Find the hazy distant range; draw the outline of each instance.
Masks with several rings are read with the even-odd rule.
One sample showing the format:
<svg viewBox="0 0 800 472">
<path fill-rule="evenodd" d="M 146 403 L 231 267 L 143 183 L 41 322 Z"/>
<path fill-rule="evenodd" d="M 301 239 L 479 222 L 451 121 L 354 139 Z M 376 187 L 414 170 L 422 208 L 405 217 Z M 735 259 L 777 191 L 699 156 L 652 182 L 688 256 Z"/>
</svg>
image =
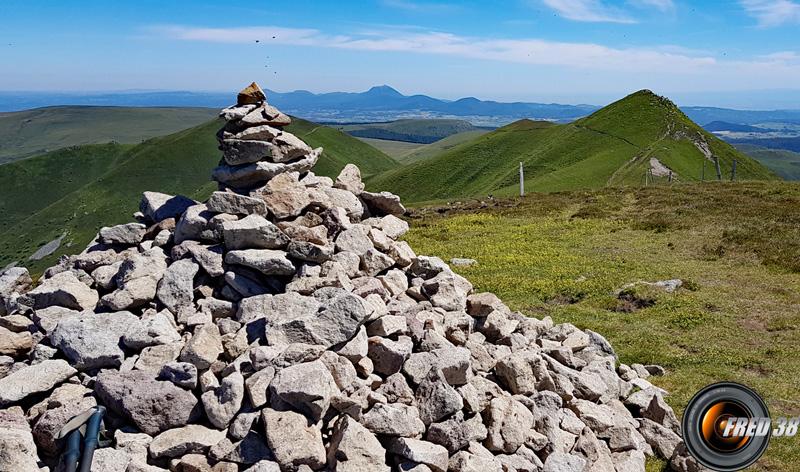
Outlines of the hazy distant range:
<svg viewBox="0 0 800 472">
<path fill-rule="evenodd" d="M 459 118 L 467 120 L 478 126 L 500 126 L 522 118 L 567 122 L 586 116 L 601 107 L 587 104 L 571 105 L 517 102 L 507 103 L 480 100 L 472 97 L 451 101 L 420 95 L 404 95 L 386 85 L 374 87 L 365 92 L 357 93 L 339 92 L 316 94 L 306 91 L 283 92 L 267 91 L 269 101 L 284 111 L 313 121 L 327 123 L 343 123 L 389 121 L 404 118 Z M 101 93 L 0 92 L 0 112 L 15 111 L 56 105 L 209 107 L 220 108 L 230 104 L 230 93 L 167 91 L 128 91 Z M 693 120 L 701 125 L 716 121 L 749 125 L 764 123 L 792 123 L 800 125 L 800 110 L 745 111 L 721 108 L 688 106 L 681 109 Z"/>
</svg>

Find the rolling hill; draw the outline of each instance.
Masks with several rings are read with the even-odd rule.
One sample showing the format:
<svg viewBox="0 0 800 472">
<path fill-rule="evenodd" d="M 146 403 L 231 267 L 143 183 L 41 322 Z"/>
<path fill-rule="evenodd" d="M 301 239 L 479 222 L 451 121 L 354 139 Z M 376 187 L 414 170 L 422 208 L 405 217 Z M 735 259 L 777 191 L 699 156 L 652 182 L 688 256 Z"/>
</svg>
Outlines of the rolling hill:
<svg viewBox="0 0 800 472">
<path fill-rule="evenodd" d="M 217 110 L 206 108 L 156 108 L 122 107 L 61 106 L 40 108 L 18 112 L 0 113 L 0 164 L 14 160 L 63 148 L 70 146 L 113 142 L 135 144 L 150 138 L 169 134 L 201 124 L 216 116 Z"/>
<path fill-rule="evenodd" d="M 728 139 L 729 142 L 735 145 L 745 144 L 758 146 L 764 148 L 780 150 L 786 150 L 794 152 L 800 152 L 800 137 L 777 137 L 775 138 L 744 138 Z"/>
<path fill-rule="evenodd" d="M 475 139 L 490 131 L 482 129 L 476 129 L 476 130 L 466 131 L 451 135 L 429 144 L 424 145 L 407 154 L 397 157 L 397 160 L 404 164 L 407 164 L 430 158 L 445 152 L 457 146 Z"/>
<path fill-rule="evenodd" d="M 524 118 L 567 122 L 586 116 L 600 108 L 594 105 L 572 105 L 552 103 L 486 101 L 471 97 L 454 100 L 444 100 L 424 95 L 404 95 L 391 87 L 384 85 L 373 87 L 363 92 L 335 92 L 318 94 L 303 90 L 284 92 L 266 90 L 270 103 L 289 113 L 319 122 L 376 122 L 415 116 L 424 116 L 446 118 L 461 117 L 472 122 L 496 126 Z M 0 91 L 0 111 L 13 111 L 58 105 L 109 106 L 126 107 L 210 107 L 216 109 L 227 106 L 230 94 L 221 92 L 171 91 L 132 91 L 79 93 L 51 92 L 44 94 L 8 91 Z M 800 110 L 740 110 L 701 106 L 683 106 L 681 110 L 697 123 L 720 121 L 737 124 L 786 123 L 800 124 Z"/>
<path fill-rule="evenodd" d="M 211 170 L 220 160 L 215 135 L 222 123 L 212 120 L 198 126 L 136 145 L 109 144 L 77 146 L 6 164 L 0 166 L 0 181 L 7 183 L 0 187 L 0 268 L 14 262 L 23 263 L 35 272 L 53 264 L 61 254 L 79 251 L 92 239 L 101 225 L 112 225 L 128 221 L 137 208 L 141 194 L 145 189 L 185 195 L 202 200 L 216 188 L 210 179 Z M 335 177 L 348 162 L 356 163 L 365 173 L 380 172 L 396 167 L 398 163 L 379 151 L 344 133 L 295 118 L 293 123 L 287 130 L 297 135 L 314 147 L 321 146 L 326 148 L 315 169 L 316 173 Z M 58 238 L 65 234 L 59 250 L 39 261 L 27 261 L 28 257 L 45 244 Z"/>
<path fill-rule="evenodd" d="M 566 125 L 526 120 L 520 120 L 435 157 L 427 159 L 387 172 L 368 181 L 368 188 L 391 191 L 412 202 L 470 196 L 484 196 L 491 193 L 510 195 L 517 191 L 519 162 L 524 164 L 527 191 L 552 191 L 598 188 L 615 185 L 640 185 L 651 167 L 656 175 L 671 170 L 675 181 L 686 182 L 699 180 L 706 164 L 705 177 L 710 180 L 715 173 L 712 156 L 718 159 L 722 175 L 727 178 L 736 159 L 738 179 L 777 179 L 774 174 L 757 162 L 702 129 L 686 117 L 672 102 L 644 89 L 601 109 L 587 117 Z"/>
<path fill-rule="evenodd" d="M 787 180 L 800 180 L 800 153 L 787 150 L 777 149 L 771 149 L 749 144 L 737 144 L 736 148 L 758 161 L 781 177 Z"/>
<path fill-rule="evenodd" d="M 713 132 L 721 132 L 725 131 L 732 132 L 741 132 L 764 133 L 775 130 L 757 127 L 744 124 L 732 123 L 721 121 L 713 121 L 702 126 L 706 131 Z"/>
<path fill-rule="evenodd" d="M 355 137 L 389 140 L 425 144 L 429 144 L 455 134 L 479 129 L 467 121 L 450 119 L 405 119 L 382 123 L 374 123 L 339 125 L 335 127 Z"/>
<path fill-rule="evenodd" d="M 403 156 L 411 153 L 427 145 L 401 141 L 387 140 L 371 138 L 366 138 L 358 137 L 359 140 L 369 145 L 378 149 L 396 160 L 402 161 Z"/>
</svg>

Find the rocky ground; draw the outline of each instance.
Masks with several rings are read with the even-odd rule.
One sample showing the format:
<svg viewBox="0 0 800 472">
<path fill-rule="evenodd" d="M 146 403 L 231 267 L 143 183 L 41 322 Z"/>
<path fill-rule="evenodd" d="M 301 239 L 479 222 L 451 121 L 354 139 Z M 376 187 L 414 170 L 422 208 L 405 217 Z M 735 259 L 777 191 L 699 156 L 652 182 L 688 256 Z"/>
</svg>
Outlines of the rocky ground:
<svg viewBox="0 0 800 472">
<path fill-rule="evenodd" d="M 646 456 L 660 456 L 678 471 L 700 470 L 682 446 L 679 422 L 660 390 L 646 379 L 664 372 L 658 366 L 620 365 L 611 346 L 600 334 L 513 313 L 491 293 L 473 293 L 472 285 L 437 257 L 418 256 L 400 237 L 408 230 L 404 208 L 395 194 L 365 192 L 358 167 L 348 165 L 334 182 L 311 171 L 321 152 L 281 129 L 290 118 L 271 107 L 255 84 L 240 92 L 237 105 L 221 111 L 227 123 L 218 135 L 224 158 L 213 174 L 220 187 L 205 203 L 153 192 L 145 193 L 135 223 L 105 228 L 82 254 L 63 258 L 35 287 L 26 269 L 10 268 L 0 278 L 0 471 L 58 470 L 63 441 L 57 435 L 70 418 L 100 404 L 107 408 L 105 441 L 95 455 L 94 471 L 404 471 L 515 472 L 644 471 Z"/>
</svg>

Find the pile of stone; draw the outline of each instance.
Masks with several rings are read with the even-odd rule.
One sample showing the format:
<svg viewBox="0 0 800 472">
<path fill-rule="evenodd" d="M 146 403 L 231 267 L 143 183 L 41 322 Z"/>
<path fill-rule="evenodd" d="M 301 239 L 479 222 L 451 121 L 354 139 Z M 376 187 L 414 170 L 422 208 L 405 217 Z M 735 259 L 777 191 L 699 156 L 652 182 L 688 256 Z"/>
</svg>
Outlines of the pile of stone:
<svg viewBox="0 0 800 472">
<path fill-rule="evenodd" d="M 678 470 L 698 470 L 683 450 L 677 417 L 647 376 L 662 373 L 656 366 L 619 366 L 614 350 L 600 334 L 514 313 L 492 293 L 473 293 L 473 286 L 437 257 L 417 256 L 406 242 L 398 240 L 408 229 L 398 196 L 365 191 L 358 168 L 348 164 L 335 181 L 310 171 L 321 154 L 281 128 L 291 120 L 268 104 L 256 84 L 241 92 L 237 105 L 221 111 L 227 123 L 218 135 L 224 159 L 213 175 L 221 187 L 204 203 L 159 193 L 144 193 L 137 222 L 102 229 L 93 243 L 81 254 L 62 258 L 34 288 L 26 269 L 10 268 L 0 279 L 0 469 L 18 472 L 57 470 L 62 443 L 57 434 L 70 418 L 99 404 L 107 407 L 105 447 L 96 450 L 93 470 L 109 472 L 200 471 L 316 471 L 515 472 L 644 471 L 646 456 L 664 457 Z"/>
</svg>

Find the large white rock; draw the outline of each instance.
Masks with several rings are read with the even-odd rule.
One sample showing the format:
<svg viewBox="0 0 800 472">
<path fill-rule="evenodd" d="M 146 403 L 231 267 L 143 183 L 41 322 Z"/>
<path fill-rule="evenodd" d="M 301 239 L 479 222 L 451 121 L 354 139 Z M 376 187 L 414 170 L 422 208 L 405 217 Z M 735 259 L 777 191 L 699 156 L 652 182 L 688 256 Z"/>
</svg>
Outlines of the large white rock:
<svg viewBox="0 0 800 472">
<path fill-rule="evenodd" d="M 222 226 L 225 245 L 228 250 L 247 249 L 278 249 L 286 246 L 289 241 L 289 237 L 285 234 L 276 226 L 260 215 L 250 215 L 240 220 L 223 222 Z"/>
<path fill-rule="evenodd" d="M 155 459 L 180 457 L 186 454 L 197 453 L 202 453 L 206 451 L 225 437 L 225 431 L 220 431 L 212 429 L 199 425 L 187 425 L 180 428 L 171 429 L 163 432 L 153 439 L 149 446 L 150 456 Z"/>
<path fill-rule="evenodd" d="M 326 464 L 326 451 L 324 446 L 320 429 L 314 425 L 309 425 L 308 419 L 304 415 L 291 411 L 278 411 L 267 408 L 261 411 L 267 442 L 282 470 L 295 470 L 302 465 L 307 465 L 313 470 L 319 469 Z"/>
<path fill-rule="evenodd" d="M 21 409 L 0 410 L 0 470 L 12 472 L 41 472 L 38 463 L 37 450 L 27 421 Z"/>
<path fill-rule="evenodd" d="M 374 434 L 365 428 L 350 416 L 342 415 L 334 426 L 334 432 L 328 448 L 328 464 L 334 467 L 337 472 L 359 472 L 364 471 L 389 472 L 390 468 L 385 462 L 386 452 Z"/>
<path fill-rule="evenodd" d="M 77 370 L 64 361 L 65 360 L 46 360 L 36 365 L 24 367 L 7 376 L 0 379 L 0 408 L 24 399 L 30 395 L 49 391 L 75 374 Z"/>
<path fill-rule="evenodd" d="M 340 392 L 334 379 L 323 362 L 316 361 L 297 364 L 278 371 L 271 383 L 270 387 L 275 395 L 285 402 L 307 415 L 313 423 L 318 422 L 326 413 L 330 405 L 331 398 Z"/>
<path fill-rule="evenodd" d="M 60 321 L 50 337 L 53 346 L 58 348 L 69 360 L 72 365 L 81 370 L 88 370 L 106 367 L 119 368 L 126 356 L 120 346 L 122 337 L 131 329 L 140 323 L 139 318 L 129 312 L 122 311 L 113 313 L 100 313 L 84 312 L 80 317 L 69 317 Z"/>
<path fill-rule="evenodd" d="M 225 257 L 225 262 L 229 264 L 235 264 L 240 265 L 254 269 L 266 275 L 292 275 L 295 271 L 295 267 L 287 257 L 285 252 L 279 250 L 261 249 L 246 249 L 244 250 L 236 250 L 228 252 Z"/>
<path fill-rule="evenodd" d="M 46 308 L 54 305 L 77 310 L 84 310 L 93 309 L 97 303 L 99 298 L 97 292 L 79 280 L 72 272 L 66 271 L 55 275 L 45 281 L 40 285 L 28 293 L 26 296 L 32 299 L 34 309 Z"/>
</svg>

